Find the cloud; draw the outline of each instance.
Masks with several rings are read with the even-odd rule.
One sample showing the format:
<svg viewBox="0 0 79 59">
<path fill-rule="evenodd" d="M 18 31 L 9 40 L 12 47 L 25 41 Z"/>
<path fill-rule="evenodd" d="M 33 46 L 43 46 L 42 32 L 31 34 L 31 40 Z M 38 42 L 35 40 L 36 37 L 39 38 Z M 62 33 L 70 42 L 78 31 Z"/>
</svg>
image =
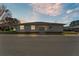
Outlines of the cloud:
<svg viewBox="0 0 79 59">
<path fill-rule="evenodd" d="M 32 22 L 33 22 L 37 21 L 39 17 L 37 13 L 33 12 L 32 11 L 32 15 L 29 17 L 25 19 L 25 17 L 21 17 L 20 20 L 21 23 Z"/>
<path fill-rule="evenodd" d="M 69 13 L 65 16 L 68 17 L 73 18 L 78 16 L 79 18 L 79 8 L 74 8 L 76 9 L 68 10 L 67 13 Z"/>
<path fill-rule="evenodd" d="M 76 8 L 74 9 L 69 9 L 67 11 L 65 11 L 67 13 L 62 16 L 60 16 L 61 14 L 65 10 L 63 9 L 63 4 L 60 3 L 34 3 L 34 4 L 31 4 L 32 7 L 33 8 L 33 15 L 31 16 L 29 21 L 38 21 L 39 19 L 38 18 L 41 18 L 40 14 L 41 15 L 44 16 L 44 15 L 48 15 L 49 17 L 48 20 L 47 20 L 47 18 L 46 19 L 44 17 L 43 20 L 50 22 L 49 21 L 56 22 L 56 23 L 63 23 L 68 25 L 70 24 L 70 22 L 74 20 L 74 18 L 76 18 L 76 14 L 78 16 L 79 15 L 79 7 Z M 59 18 L 57 18 L 53 16 L 57 16 L 58 17 L 59 16 Z M 55 18 L 50 18 L 51 16 Z M 50 18 L 50 19 L 49 19 Z M 42 19 L 41 20 L 42 20 Z"/>
<path fill-rule="evenodd" d="M 38 20 L 38 16 L 32 15 L 34 16 L 32 16 L 27 20 L 25 21 L 28 22 L 34 22 Z"/>
<path fill-rule="evenodd" d="M 76 12 L 79 12 L 79 7 L 76 8 L 67 10 L 66 13 L 69 14 Z"/>
<path fill-rule="evenodd" d="M 68 10 L 67 11 L 66 13 L 68 14 L 66 15 L 63 17 L 62 16 L 62 21 L 60 22 L 66 23 L 68 26 L 72 21 L 77 20 L 78 20 L 79 18 L 79 8 L 77 8 Z M 78 16 L 78 19 L 77 18 Z"/>
<path fill-rule="evenodd" d="M 67 10 L 66 14 L 67 13 L 68 14 L 74 11 L 73 10 L 72 8 L 71 10 Z"/>
<path fill-rule="evenodd" d="M 32 16 L 31 17 L 26 19 L 22 17 L 21 19 L 20 17 L 20 23 L 32 22 L 34 22 L 38 20 L 37 18 L 38 17 L 34 15 Z"/>
<path fill-rule="evenodd" d="M 35 12 L 47 15 L 52 16 L 57 16 L 61 14 L 62 7 L 61 3 L 36 3 L 32 4 L 32 5 L 34 13 Z"/>
<path fill-rule="evenodd" d="M 26 23 L 26 21 L 24 17 L 22 17 L 19 19 L 20 23 Z"/>
</svg>

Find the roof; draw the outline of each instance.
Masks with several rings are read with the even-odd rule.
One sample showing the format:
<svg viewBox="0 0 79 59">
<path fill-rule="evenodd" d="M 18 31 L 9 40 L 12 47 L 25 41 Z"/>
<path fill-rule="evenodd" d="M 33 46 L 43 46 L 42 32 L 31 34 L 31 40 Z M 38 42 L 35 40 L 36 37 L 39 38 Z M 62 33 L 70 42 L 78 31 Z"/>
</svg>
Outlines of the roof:
<svg viewBox="0 0 79 59">
<path fill-rule="evenodd" d="M 20 25 L 28 24 L 37 25 L 44 25 L 42 24 L 51 25 L 66 25 L 62 23 L 56 23 L 44 22 L 29 22 L 27 23 L 21 23 Z"/>
<path fill-rule="evenodd" d="M 44 22 L 29 22 L 27 23 L 15 24 L 12 26 L 21 25 L 26 25 L 24 24 L 29 25 L 29 24 L 32 25 L 66 25 L 61 23 L 56 23 Z M 1 26 L 10 26 L 7 24 L 3 24 L 5 25 L 1 24 L 0 25 Z"/>
</svg>

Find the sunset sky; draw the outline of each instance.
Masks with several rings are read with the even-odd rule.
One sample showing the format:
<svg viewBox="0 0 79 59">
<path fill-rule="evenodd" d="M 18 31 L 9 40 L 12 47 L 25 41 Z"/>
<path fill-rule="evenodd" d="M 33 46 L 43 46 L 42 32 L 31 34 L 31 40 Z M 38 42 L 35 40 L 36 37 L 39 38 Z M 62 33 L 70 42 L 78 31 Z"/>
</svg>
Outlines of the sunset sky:
<svg viewBox="0 0 79 59">
<path fill-rule="evenodd" d="M 17 4 L 13 3 L 9 3 L 7 4 L 3 4 L 12 12 L 12 16 L 22 21 L 23 22 L 32 22 L 36 21 L 49 22 L 64 23 L 68 25 L 71 21 L 75 20 L 79 20 L 79 4 L 77 3 L 36 3 L 38 4 L 32 3 L 34 4 L 30 3 L 15 3 Z"/>
</svg>

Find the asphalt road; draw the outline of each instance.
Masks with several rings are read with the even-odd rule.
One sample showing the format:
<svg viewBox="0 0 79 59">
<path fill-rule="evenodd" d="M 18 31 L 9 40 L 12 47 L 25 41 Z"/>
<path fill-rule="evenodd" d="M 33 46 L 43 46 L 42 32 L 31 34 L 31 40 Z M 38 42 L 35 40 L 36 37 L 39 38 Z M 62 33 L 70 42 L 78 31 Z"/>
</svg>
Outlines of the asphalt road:
<svg viewBox="0 0 79 59">
<path fill-rule="evenodd" d="M 79 56 L 79 36 L 70 36 L 56 35 L 25 35 L 21 34 L 23 35 L 17 34 L 0 34 L 0 55 L 3 56 Z"/>
</svg>

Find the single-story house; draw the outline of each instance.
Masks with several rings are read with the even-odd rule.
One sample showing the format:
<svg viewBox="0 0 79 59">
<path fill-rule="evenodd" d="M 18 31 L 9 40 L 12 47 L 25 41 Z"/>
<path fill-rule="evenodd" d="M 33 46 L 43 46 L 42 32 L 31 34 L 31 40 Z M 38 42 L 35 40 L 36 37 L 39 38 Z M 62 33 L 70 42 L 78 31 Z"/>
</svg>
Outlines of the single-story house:
<svg viewBox="0 0 79 59">
<path fill-rule="evenodd" d="M 64 24 L 59 23 L 55 23 L 43 22 L 29 22 L 27 23 L 23 23 L 16 25 L 15 24 L 15 28 L 16 32 L 63 32 Z"/>
<path fill-rule="evenodd" d="M 72 31 L 79 32 L 79 25 L 75 25 L 75 26 L 64 27 L 64 31 Z"/>
<path fill-rule="evenodd" d="M 79 25 L 74 26 L 70 27 L 73 31 L 78 32 L 79 32 Z"/>
</svg>

